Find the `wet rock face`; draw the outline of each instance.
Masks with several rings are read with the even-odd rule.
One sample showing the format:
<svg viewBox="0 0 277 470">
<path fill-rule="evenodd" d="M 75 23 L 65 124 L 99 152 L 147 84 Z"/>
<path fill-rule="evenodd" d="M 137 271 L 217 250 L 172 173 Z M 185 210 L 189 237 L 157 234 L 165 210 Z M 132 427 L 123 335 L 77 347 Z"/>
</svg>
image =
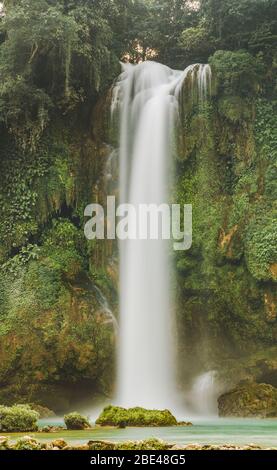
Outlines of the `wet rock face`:
<svg viewBox="0 0 277 470">
<path fill-rule="evenodd" d="M 269 417 L 277 417 L 277 388 L 274 387 L 268 384 L 246 383 L 220 396 L 218 402 L 219 415 L 223 417 L 231 416 L 240 417 L 260 417 L 264 418 Z"/>
<path fill-rule="evenodd" d="M 231 389 L 247 374 L 252 381 L 276 385 L 274 376 L 261 378 L 257 374 L 259 367 L 253 364 L 259 360 L 267 361 L 275 357 L 270 350 L 276 346 L 277 333 L 276 262 L 276 227 L 274 230 L 274 200 L 276 196 L 276 176 L 273 180 L 272 138 L 275 134 L 276 109 L 268 98 L 252 100 L 241 95 L 237 88 L 231 95 L 222 82 L 213 99 L 203 107 L 188 108 L 186 95 L 181 104 L 181 139 L 176 158 L 182 162 L 178 164 L 176 186 L 178 203 L 191 203 L 193 208 L 193 243 L 191 249 L 176 255 L 177 284 L 179 297 L 177 307 L 180 359 L 180 373 L 184 385 L 202 369 L 216 369 L 220 372 L 223 383 Z M 251 363 L 251 371 L 245 371 L 244 362 Z"/>
<path fill-rule="evenodd" d="M 85 402 L 100 394 L 110 395 L 114 380 L 115 333 L 111 315 L 96 291 L 96 286 L 113 310 L 113 302 L 117 302 L 116 286 L 106 269 L 109 260 L 112 256 L 112 241 L 101 240 L 99 244 L 86 242 L 82 218 L 85 206 L 96 201 L 103 205 L 106 198 L 106 165 L 111 149 L 103 141 L 106 127 L 103 99 L 96 115 L 89 124 L 90 129 L 74 126 L 69 131 L 68 122 L 53 122 L 49 127 L 45 140 L 34 154 L 27 152 L 23 160 L 21 151 L 8 133 L 0 146 L 0 163 L 1 169 L 0 196 L 1 202 L 12 189 L 3 213 L 0 235 L 0 405 L 12 405 L 16 403 L 40 404 L 60 414 L 71 411 L 76 403 Z M 22 203 L 20 193 L 12 191 L 21 185 L 28 187 L 27 206 Z M 15 222 L 13 211 L 15 204 L 19 211 Z M 38 413 L 49 413 L 40 409 Z M 2 144 L 5 140 L 7 149 Z"/>
<path fill-rule="evenodd" d="M 13 321 L 12 329 L 0 338 L 0 355 L 1 359 L 0 370 L 0 404 L 11 405 L 15 403 L 39 403 L 58 414 L 69 411 L 77 401 L 87 400 L 88 394 L 96 394 L 98 390 L 108 392 L 111 386 L 113 374 L 114 343 L 115 339 L 113 325 L 107 322 L 107 316 L 98 301 L 92 289 L 93 285 L 86 273 L 82 272 L 75 276 L 71 281 L 62 280 L 61 289 L 56 299 L 45 310 L 36 299 L 32 311 L 29 307 L 29 292 L 26 286 L 31 285 L 24 273 L 25 293 L 22 292 L 18 313 L 18 321 Z M 38 288 L 38 292 L 47 292 L 48 287 L 53 288 L 55 284 L 45 282 Z M 36 260 L 28 269 L 40 267 L 40 261 Z M 38 409 L 39 413 L 46 417 L 47 410 Z M 9 315 L 0 326 L 9 321 Z M 31 288 L 35 291 L 34 282 Z"/>
</svg>

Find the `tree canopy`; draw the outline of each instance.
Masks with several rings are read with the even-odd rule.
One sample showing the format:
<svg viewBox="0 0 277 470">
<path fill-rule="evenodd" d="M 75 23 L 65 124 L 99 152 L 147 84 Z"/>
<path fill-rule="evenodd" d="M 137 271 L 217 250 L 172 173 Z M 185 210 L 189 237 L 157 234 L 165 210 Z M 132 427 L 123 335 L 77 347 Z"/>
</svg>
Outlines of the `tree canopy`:
<svg viewBox="0 0 277 470">
<path fill-rule="evenodd" d="M 18 141 L 34 146 L 46 127 L 53 111 L 66 115 L 76 108 L 95 101 L 100 93 L 109 86 L 119 72 L 119 60 L 128 60 L 136 63 L 145 59 L 157 60 L 174 68 L 183 68 L 193 62 L 205 62 L 217 50 L 237 51 L 242 49 L 263 60 L 271 67 L 276 61 L 276 12 L 277 0 L 92 0 L 5 0 L 0 19 L 0 120 L 14 135 Z"/>
</svg>

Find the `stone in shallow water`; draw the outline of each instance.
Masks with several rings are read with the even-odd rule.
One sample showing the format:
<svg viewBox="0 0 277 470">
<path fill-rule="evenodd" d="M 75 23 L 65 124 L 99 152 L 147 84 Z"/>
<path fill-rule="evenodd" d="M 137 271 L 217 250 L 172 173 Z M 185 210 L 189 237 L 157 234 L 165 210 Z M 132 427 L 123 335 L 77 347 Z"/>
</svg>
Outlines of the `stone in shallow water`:
<svg viewBox="0 0 277 470">
<path fill-rule="evenodd" d="M 0 451 L 3 450 L 4 450 L 8 449 L 9 445 L 9 438 L 5 436 L 0 436 Z"/>
<path fill-rule="evenodd" d="M 135 426 L 139 427 L 150 426 L 156 427 L 161 426 L 175 426 L 178 424 L 176 419 L 169 410 L 150 410 L 138 407 L 127 409 L 120 407 L 110 405 L 105 407 L 96 422 L 97 425 L 106 426 L 115 426 L 119 427 L 124 426 Z"/>
<path fill-rule="evenodd" d="M 87 451 L 91 450 L 88 444 L 84 444 L 82 445 L 76 445 L 78 446 L 68 445 L 66 446 L 61 450 L 66 451 L 70 451 L 74 450 L 81 451 Z"/>
<path fill-rule="evenodd" d="M 116 444 L 112 442 L 108 441 L 94 440 L 88 442 L 89 450 L 115 450 L 116 446 Z"/>
<path fill-rule="evenodd" d="M 56 433 L 61 432 L 66 430 L 66 428 L 62 426 L 45 426 L 38 431 L 38 432 L 43 433 Z"/>
<path fill-rule="evenodd" d="M 67 442 L 65 440 L 61 438 L 62 439 L 57 439 L 52 442 L 53 447 L 59 447 L 57 448 L 62 449 L 66 447 L 67 446 Z"/>
<path fill-rule="evenodd" d="M 29 436 L 25 436 L 21 438 L 20 438 L 13 447 L 14 450 L 27 450 L 25 451 L 34 450 L 41 450 L 42 446 L 42 444 L 37 440 Z"/>
<path fill-rule="evenodd" d="M 185 445 L 175 444 L 177 445 L 173 445 L 170 450 L 174 451 L 177 450 L 186 450 L 186 446 Z"/>
<path fill-rule="evenodd" d="M 87 418 L 76 412 L 72 412 L 64 416 L 64 421 L 68 430 L 80 430 L 89 429 L 91 426 Z"/>
</svg>

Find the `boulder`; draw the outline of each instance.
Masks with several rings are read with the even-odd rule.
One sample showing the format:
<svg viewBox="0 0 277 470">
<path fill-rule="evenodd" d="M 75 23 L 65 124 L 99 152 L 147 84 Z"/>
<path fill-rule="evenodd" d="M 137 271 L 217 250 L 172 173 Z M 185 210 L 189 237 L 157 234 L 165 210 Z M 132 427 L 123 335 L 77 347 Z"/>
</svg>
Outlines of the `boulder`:
<svg viewBox="0 0 277 470">
<path fill-rule="evenodd" d="M 60 448 L 58 449 L 63 449 L 68 445 L 66 441 L 64 439 L 60 438 L 61 439 L 57 439 L 53 441 L 52 442 L 52 446 L 55 447 Z"/>
<path fill-rule="evenodd" d="M 269 417 L 277 417 L 277 389 L 271 385 L 267 384 L 247 383 L 240 385 L 234 389 L 220 396 L 218 400 L 219 416 L 254 417 L 260 417 L 264 418 Z"/>
<path fill-rule="evenodd" d="M 0 436 L 0 451 L 3 450 L 8 450 L 9 448 L 9 438 L 5 436 Z"/>
<path fill-rule="evenodd" d="M 115 449 L 118 450 L 133 450 L 137 451 L 146 450 L 169 450 L 171 449 L 173 445 L 156 438 L 145 439 L 147 440 L 137 441 L 132 441 L 120 443 L 117 444 Z"/>
<path fill-rule="evenodd" d="M 116 449 L 116 443 L 108 441 L 96 440 L 92 440 L 87 443 L 88 447 L 89 445 L 89 450 L 95 450 L 99 451 L 114 450 Z"/>
<path fill-rule="evenodd" d="M 169 410 L 150 410 L 138 407 L 126 409 L 124 408 L 110 405 L 105 407 L 99 417 L 96 421 L 96 424 L 102 426 L 118 426 L 116 427 L 129 426 L 139 427 L 150 426 L 154 427 L 163 426 L 175 426 L 178 424 L 176 419 Z"/>
<path fill-rule="evenodd" d="M 71 413 L 64 416 L 64 421 L 68 430 L 80 430 L 89 429 L 91 426 L 87 418 L 76 412 Z"/>
<path fill-rule="evenodd" d="M 13 447 L 14 450 L 22 450 L 26 451 L 33 450 L 41 450 L 42 448 L 42 444 L 37 440 L 29 436 L 25 436 L 21 438 L 20 438 Z"/>
</svg>

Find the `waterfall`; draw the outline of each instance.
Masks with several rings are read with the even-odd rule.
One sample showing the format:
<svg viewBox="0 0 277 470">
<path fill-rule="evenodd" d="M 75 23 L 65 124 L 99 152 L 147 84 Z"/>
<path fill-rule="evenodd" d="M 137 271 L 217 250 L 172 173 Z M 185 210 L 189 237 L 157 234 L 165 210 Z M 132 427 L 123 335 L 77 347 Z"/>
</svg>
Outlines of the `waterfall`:
<svg viewBox="0 0 277 470">
<path fill-rule="evenodd" d="M 203 373 L 195 378 L 190 392 L 187 397 L 189 408 L 194 414 L 202 416 L 215 416 L 217 413 L 217 392 L 218 386 L 216 383 L 216 371 L 209 371 Z"/>
<path fill-rule="evenodd" d="M 117 402 L 124 407 L 141 406 L 148 408 L 176 408 L 176 391 L 174 337 L 174 318 L 170 284 L 172 277 L 170 262 L 170 243 L 165 240 L 137 240 L 125 240 L 120 242 L 120 313 Z M 200 99 L 205 98 L 209 84 L 210 68 L 199 64 L 189 67 L 183 72 L 173 70 L 156 62 L 145 62 L 138 65 L 123 64 L 123 71 L 114 90 L 112 109 L 113 114 L 119 109 L 120 121 L 120 202 L 130 204 L 137 208 L 139 204 L 158 204 L 169 203 L 171 188 L 171 172 L 173 164 L 173 146 L 175 122 L 178 116 L 178 96 L 187 77 L 192 73 L 197 79 Z"/>
<path fill-rule="evenodd" d="M 106 319 L 103 324 L 111 324 L 113 327 L 115 334 L 117 334 L 119 329 L 117 320 L 112 312 L 112 311 L 109 305 L 108 301 L 100 289 L 95 285 L 94 284 L 93 288 L 96 294 L 98 301 L 101 306 L 106 317 Z"/>
</svg>

